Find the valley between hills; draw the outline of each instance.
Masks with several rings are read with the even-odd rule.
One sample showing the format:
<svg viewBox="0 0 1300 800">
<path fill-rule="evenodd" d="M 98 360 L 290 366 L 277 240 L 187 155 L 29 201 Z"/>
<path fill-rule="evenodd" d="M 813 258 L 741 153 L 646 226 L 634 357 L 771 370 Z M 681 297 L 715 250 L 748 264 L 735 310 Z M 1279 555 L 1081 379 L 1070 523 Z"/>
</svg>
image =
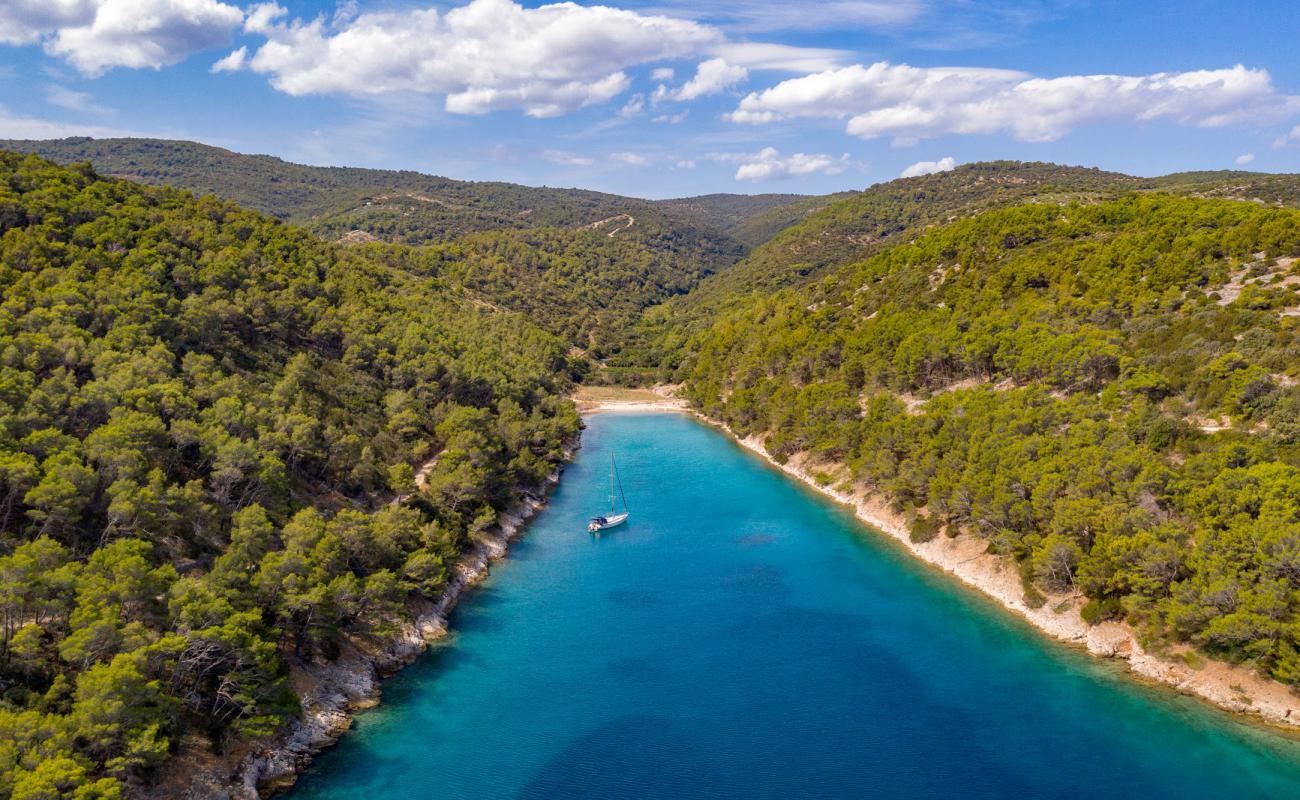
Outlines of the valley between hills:
<svg viewBox="0 0 1300 800">
<path fill-rule="evenodd" d="M 457 181 L 409 172 L 311 167 L 185 142 L 139 139 L 0 141 L 0 537 L 0 687 L 0 796 L 35 799 L 75 786 L 79 797 L 238 796 L 281 787 L 377 693 L 377 682 L 443 632 L 449 608 L 541 504 L 580 439 L 579 386 L 596 405 L 616 399 L 609 387 L 673 387 L 676 399 L 809 483 L 873 511 L 872 521 L 918 552 L 954 551 L 1003 572 L 1001 600 L 1028 616 L 1069 615 L 1072 638 L 1100 642 L 1116 630 L 1181 680 L 1226 673 L 1216 702 L 1290 725 L 1300 673 L 1300 176 L 1241 172 L 1182 173 L 1152 179 L 1043 163 L 984 162 L 832 196 L 722 195 L 651 201 L 585 191 Z"/>
</svg>

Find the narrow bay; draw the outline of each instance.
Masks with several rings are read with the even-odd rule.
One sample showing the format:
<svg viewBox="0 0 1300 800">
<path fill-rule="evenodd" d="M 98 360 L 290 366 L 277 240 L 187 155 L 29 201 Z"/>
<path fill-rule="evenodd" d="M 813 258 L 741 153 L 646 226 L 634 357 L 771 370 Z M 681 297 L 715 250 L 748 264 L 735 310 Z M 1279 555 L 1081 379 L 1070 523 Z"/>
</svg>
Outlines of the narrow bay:
<svg viewBox="0 0 1300 800">
<path fill-rule="evenodd" d="M 714 431 L 682 416 L 666 415 L 595 415 L 558 491 L 510 556 L 455 614 L 453 637 L 386 685 L 382 707 L 359 715 L 355 730 L 307 771 L 293 798 L 476 798 L 1031 797 L 1262 798 L 1300 795 L 1300 744 L 1165 691 L 1132 684 L 1115 667 L 1055 644 L 866 531 L 847 512 L 796 486 Z M 610 452 L 616 452 L 632 518 L 626 526 L 593 538 L 583 530 L 587 516 L 604 508 Z"/>
</svg>

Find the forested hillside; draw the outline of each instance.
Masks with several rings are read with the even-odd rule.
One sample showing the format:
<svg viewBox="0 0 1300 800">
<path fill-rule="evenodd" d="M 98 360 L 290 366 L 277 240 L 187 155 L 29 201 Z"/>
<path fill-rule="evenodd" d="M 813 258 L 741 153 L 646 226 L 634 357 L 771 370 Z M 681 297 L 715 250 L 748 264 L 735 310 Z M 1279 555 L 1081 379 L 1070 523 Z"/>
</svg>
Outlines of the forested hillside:
<svg viewBox="0 0 1300 800">
<path fill-rule="evenodd" d="M 987 162 L 962 166 L 948 172 L 881 183 L 813 211 L 801 221 L 780 231 L 752 252 L 734 268 L 705 283 L 689 297 L 662 310 L 662 314 L 691 321 L 705 319 L 727 305 L 748 297 L 799 283 L 825 269 L 860 258 L 894 241 L 894 237 L 990 209 L 1033 200 L 1048 202 L 1097 199 L 1140 187 L 1141 179 L 1092 169 L 1023 162 Z"/>
<path fill-rule="evenodd" d="M 878 184 L 858 193 L 814 209 L 800 221 L 767 238 L 735 266 L 713 275 L 688 295 L 650 310 L 631 337 L 637 344 L 629 350 L 629 366 L 658 367 L 662 378 L 683 359 L 691 334 L 723 312 L 778 289 L 812 281 L 831 270 L 910 239 L 931 228 L 994 209 L 1030 202 L 1051 204 L 1100 202 L 1134 192 L 1167 192 L 1183 195 L 1240 199 L 1268 205 L 1300 206 L 1300 176 L 1241 172 L 1181 173 L 1150 180 L 1096 169 L 1040 163 L 1002 161 L 967 164 L 950 171 Z M 761 224 L 761 216 L 750 219 L 749 225 Z M 798 204 L 769 213 L 786 213 Z"/>
<path fill-rule="evenodd" d="M 414 172 L 300 165 L 263 155 L 248 155 L 193 142 L 150 139 L 95 139 L 82 137 L 56 140 L 0 141 L 0 148 L 20 152 L 32 152 L 61 164 L 91 162 L 99 172 L 153 185 L 166 185 L 229 199 L 249 208 L 300 224 L 321 223 L 332 218 L 381 214 L 386 206 L 400 215 L 413 207 L 423 211 L 423 239 L 440 239 L 471 231 L 499 228 L 580 225 L 624 211 L 629 198 L 576 189 L 535 188 L 506 183 L 458 181 Z"/>
<path fill-rule="evenodd" d="M 566 395 L 576 381 L 674 379 L 699 408 L 745 434 L 761 435 L 776 458 L 809 457 L 892 499 L 920 538 L 969 532 L 1020 563 L 1029 599 L 1048 589 L 1084 592 L 1088 619 L 1126 618 L 1154 642 L 1189 643 L 1300 687 L 1300 214 L 1297 176 L 1197 172 L 1148 180 L 1080 168 L 997 162 L 883 184 L 840 198 L 711 196 L 653 203 L 595 193 L 449 181 L 413 173 L 309 168 L 179 142 L 68 140 L 28 144 L 152 183 L 175 182 L 310 224 L 300 229 L 221 199 L 101 177 L 95 168 L 0 152 L 0 794 L 0 798 L 111 797 L 149 782 L 181 741 L 219 751 L 276 731 L 299 712 L 288 678 L 297 665 L 332 660 L 346 642 L 384 641 L 416 598 L 439 595 L 454 559 L 559 462 L 581 423 Z"/>
<path fill-rule="evenodd" d="M 307 227 L 328 238 L 339 238 L 356 230 L 386 241 L 414 244 L 447 241 L 470 232 L 543 228 L 580 228 L 621 214 L 631 214 L 642 229 L 667 230 L 725 239 L 755 217 L 775 214 L 777 219 L 758 224 L 771 235 L 812 208 L 823 206 L 834 197 L 720 194 L 676 200 L 651 201 L 586 190 L 527 186 L 500 182 L 460 181 L 409 171 L 307 166 L 264 155 L 248 155 L 194 142 L 139 138 L 99 139 L 78 137 L 58 140 L 0 140 L 0 149 L 34 153 L 61 164 L 89 162 L 102 174 L 211 194 Z M 757 243 L 755 229 L 748 229 L 736 239 L 749 247 Z"/>
<path fill-rule="evenodd" d="M 742 434 L 761 434 L 777 459 L 801 453 L 823 462 L 847 465 L 851 479 L 884 494 L 913 519 L 914 538 L 968 532 L 1020 562 L 1030 599 L 1042 589 L 1083 591 L 1087 619 L 1126 618 L 1154 642 L 1186 642 L 1229 660 L 1249 662 L 1280 681 L 1300 687 L 1300 221 L 1300 212 L 1250 203 L 1136 194 L 1108 202 L 1022 205 L 961 219 L 842 267 L 825 271 L 819 279 L 738 305 L 696 337 L 680 376 L 692 401 Z"/>
<path fill-rule="evenodd" d="M 149 184 L 173 186 L 225 198 L 303 226 L 326 239 L 355 244 L 382 242 L 432 246 L 419 267 L 427 274 L 445 273 L 446 278 L 460 284 L 471 301 L 530 314 L 532 319 L 599 361 L 620 351 L 629 326 L 645 308 L 692 289 L 702 278 L 728 267 L 744 255 L 747 246 L 726 231 L 753 215 L 801 198 L 792 194 L 752 198 L 730 195 L 660 203 L 576 189 L 534 188 L 505 183 L 457 181 L 408 171 L 310 167 L 267 156 L 244 155 L 197 143 L 147 139 L 82 139 L 0 142 L 0 148 L 36 153 L 63 164 L 90 162 L 98 172 Z"/>
<path fill-rule="evenodd" d="M 756 247 L 774 236 L 781 230 L 797 222 L 811 213 L 853 193 L 841 193 L 830 195 L 815 195 L 769 194 L 751 195 L 717 194 L 695 197 L 655 201 L 656 205 L 678 218 L 692 219 L 725 233 L 748 247 Z"/>
<path fill-rule="evenodd" d="M 494 231 L 468 235 L 451 244 L 435 246 L 424 257 L 433 259 L 435 272 L 448 284 L 462 286 L 469 295 L 526 314 L 538 324 L 588 352 L 591 357 L 600 361 L 619 353 L 644 309 L 688 292 L 709 274 L 728 267 L 742 254 L 737 247 L 710 237 L 696 238 L 694 230 L 680 231 L 666 226 L 632 235 L 610 234 L 602 230 L 571 231 L 549 228 L 524 231 Z"/>
<path fill-rule="evenodd" d="M 407 248 L 342 248 L 223 201 L 101 178 L 88 168 L 63 169 L 34 157 L 0 154 L 0 620 L 0 798 L 111 797 L 149 776 L 183 738 L 199 736 L 215 748 L 274 731 L 298 712 L 285 676 L 302 659 L 330 658 L 344 638 L 386 637 L 404 614 L 408 598 L 438 594 L 452 559 L 512 501 L 552 470 L 579 424 L 572 405 L 561 397 L 571 385 L 566 345 L 522 316 L 466 303 L 458 290 L 426 276 Z"/>
<path fill-rule="evenodd" d="M 1300 174 L 1275 174 L 1241 171 L 1203 171 L 1176 173 L 1152 179 L 1151 184 L 1156 190 L 1195 196 L 1245 200 L 1268 205 L 1300 206 Z"/>
</svg>

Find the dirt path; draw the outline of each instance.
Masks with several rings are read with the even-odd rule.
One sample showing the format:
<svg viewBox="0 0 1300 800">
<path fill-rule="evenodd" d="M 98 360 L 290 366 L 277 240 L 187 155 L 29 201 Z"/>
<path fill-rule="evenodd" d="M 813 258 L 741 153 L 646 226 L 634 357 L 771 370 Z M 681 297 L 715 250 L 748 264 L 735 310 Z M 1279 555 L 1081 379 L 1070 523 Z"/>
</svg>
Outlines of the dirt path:
<svg viewBox="0 0 1300 800">
<path fill-rule="evenodd" d="M 595 230 L 608 223 L 618 220 L 625 220 L 626 224 L 614 228 L 607 233 L 607 236 L 612 238 L 616 233 L 630 229 L 635 223 L 635 218 L 629 214 L 618 214 L 584 226 L 587 229 Z"/>
</svg>

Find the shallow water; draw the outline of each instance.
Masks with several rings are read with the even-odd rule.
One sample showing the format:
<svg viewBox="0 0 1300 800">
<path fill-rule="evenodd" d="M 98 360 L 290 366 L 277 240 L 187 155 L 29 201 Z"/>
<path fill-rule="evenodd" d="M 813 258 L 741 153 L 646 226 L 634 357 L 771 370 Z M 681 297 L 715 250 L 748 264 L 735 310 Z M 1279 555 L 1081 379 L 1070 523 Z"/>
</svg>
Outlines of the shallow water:
<svg viewBox="0 0 1300 800">
<path fill-rule="evenodd" d="M 453 617 L 454 636 L 386 684 L 381 707 L 358 715 L 353 731 L 317 760 L 293 792 L 293 800 L 336 798 L 838 798 L 842 797 L 1091 798 L 1300 798 L 1300 742 L 1247 724 L 1163 689 L 1143 687 L 1123 678 L 1118 667 L 1045 640 L 1022 622 L 911 559 L 886 538 L 863 529 L 849 513 L 781 476 L 713 430 L 680 415 L 595 415 L 552 501 L 485 585 L 467 598 Z M 595 538 L 584 531 L 586 517 L 604 508 L 610 450 L 616 452 L 632 515 L 629 524 Z"/>
</svg>

